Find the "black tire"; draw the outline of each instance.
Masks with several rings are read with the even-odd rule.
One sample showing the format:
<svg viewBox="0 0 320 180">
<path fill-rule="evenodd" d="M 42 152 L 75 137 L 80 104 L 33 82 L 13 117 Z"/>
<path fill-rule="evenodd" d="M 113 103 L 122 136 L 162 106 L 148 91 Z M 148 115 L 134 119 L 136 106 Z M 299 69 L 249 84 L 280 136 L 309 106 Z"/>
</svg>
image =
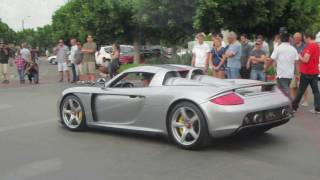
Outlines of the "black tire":
<svg viewBox="0 0 320 180">
<path fill-rule="evenodd" d="M 66 129 L 73 131 L 82 131 L 87 129 L 86 121 L 86 117 L 85 112 L 83 105 L 81 101 L 77 96 L 73 95 L 67 95 L 63 100 L 60 105 L 60 116 L 61 122 Z M 64 112 L 64 108 L 70 106 L 69 102 L 70 100 L 79 104 L 77 107 L 81 108 L 79 112 L 81 112 L 81 120 L 78 124 L 77 126 L 73 125 L 69 125 L 68 126 L 67 121 L 65 118 L 67 117 L 65 113 Z M 78 115 L 80 116 L 79 114 L 75 114 L 79 119 Z"/>
<path fill-rule="evenodd" d="M 200 108 L 193 103 L 187 101 L 183 101 L 175 105 L 169 113 L 167 121 L 167 129 L 169 136 L 170 140 L 171 140 L 179 147 L 183 149 L 190 150 L 196 150 L 204 148 L 208 145 L 210 141 L 210 137 L 209 135 L 207 121 Z M 175 114 L 182 108 L 186 108 L 195 112 L 198 117 L 199 121 L 197 121 L 198 127 L 199 127 L 198 138 L 191 144 L 185 145 L 187 144 L 183 144 L 176 138 L 175 134 L 177 130 L 173 130 L 176 129 L 172 127 L 172 122 L 174 118 L 175 120 Z"/>
</svg>

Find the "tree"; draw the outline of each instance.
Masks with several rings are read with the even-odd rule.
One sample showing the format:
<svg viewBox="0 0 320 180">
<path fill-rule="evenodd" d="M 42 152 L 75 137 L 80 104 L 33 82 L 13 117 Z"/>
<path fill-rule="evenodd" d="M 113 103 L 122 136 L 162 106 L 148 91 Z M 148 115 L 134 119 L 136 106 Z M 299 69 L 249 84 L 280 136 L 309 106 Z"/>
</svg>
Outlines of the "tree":
<svg viewBox="0 0 320 180">
<path fill-rule="evenodd" d="M 226 29 L 233 30 L 240 33 L 244 33 L 253 34 L 262 33 L 270 38 L 279 31 L 279 27 L 286 26 L 290 32 L 299 31 L 304 31 L 314 24 L 317 17 L 319 4 L 319 0 L 279 0 L 275 1 L 265 0 L 255 0 L 257 1 L 249 0 L 233 1 L 221 0 L 200 0 L 196 13 L 194 25 L 195 29 L 206 31 L 206 32 L 215 31 L 222 29 Z"/>
<path fill-rule="evenodd" d="M 6 23 L 2 22 L 1 17 L 0 19 L 0 40 L 2 40 L 6 42 L 13 43 L 15 42 L 15 33 Z"/>
</svg>

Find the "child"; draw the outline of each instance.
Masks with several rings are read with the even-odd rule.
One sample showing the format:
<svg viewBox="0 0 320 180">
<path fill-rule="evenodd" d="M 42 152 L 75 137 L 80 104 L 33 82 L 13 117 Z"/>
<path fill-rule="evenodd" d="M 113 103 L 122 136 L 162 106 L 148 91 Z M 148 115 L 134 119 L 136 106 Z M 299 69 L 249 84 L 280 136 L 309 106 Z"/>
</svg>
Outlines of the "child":
<svg viewBox="0 0 320 180">
<path fill-rule="evenodd" d="M 26 62 L 22 57 L 19 51 L 18 54 L 15 59 L 15 61 L 14 61 L 18 72 L 20 83 L 20 84 L 24 84 L 25 82 L 24 76 L 25 74 L 25 66 Z"/>
<path fill-rule="evenodd" d="M 29 62 L 28 62 L 26 66 L 25 75 L 28 75 L 28 78 L 31 85 L 32 83 L 32 79 L 36 85 L 37 84 L 39 83 L 39 69 L 38 64 L 33 61 Z"/>
</svg>

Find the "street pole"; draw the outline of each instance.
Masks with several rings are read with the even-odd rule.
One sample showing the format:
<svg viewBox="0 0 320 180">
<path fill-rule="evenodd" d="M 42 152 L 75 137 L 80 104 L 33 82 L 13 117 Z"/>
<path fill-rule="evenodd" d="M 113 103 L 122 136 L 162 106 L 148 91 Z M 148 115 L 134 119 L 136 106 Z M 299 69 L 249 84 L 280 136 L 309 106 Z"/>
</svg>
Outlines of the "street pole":
<svg viewBox="0 0 320 180">
<path fill-rule="evenodd" d="M 22 18 L 21 22 L 22 24 L 22 30 L 26 29 L 25 28 L 25 22 L 26 18 L 30 18 L 30 16 L 25 16 L 27 17 Z"/>
<path fill-rule="evenodd" d="M 22 30 L 24 30 L 24 19 L 22 19 Z"/>
</svg>

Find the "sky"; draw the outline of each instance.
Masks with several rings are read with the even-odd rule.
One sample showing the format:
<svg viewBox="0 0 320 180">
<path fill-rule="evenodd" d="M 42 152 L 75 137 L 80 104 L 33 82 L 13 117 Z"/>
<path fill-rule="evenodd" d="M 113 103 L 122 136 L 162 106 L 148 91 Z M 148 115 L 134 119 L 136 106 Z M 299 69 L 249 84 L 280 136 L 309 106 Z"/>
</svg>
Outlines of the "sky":
<svg viewBox="0 0 320 180">
<path fill-rule="evenodd" d="M 0 16 L 1 20 L 9 25 L 13 30 L 17 31 L 22 30 L 22 22 L 24 19 L 24 28 L 34 28 L 43 26 L 51 23 L 51 17 L 56 10 L 62 5 L 66 3 L 69 0 L 0 0 Z"/>
</svg>

